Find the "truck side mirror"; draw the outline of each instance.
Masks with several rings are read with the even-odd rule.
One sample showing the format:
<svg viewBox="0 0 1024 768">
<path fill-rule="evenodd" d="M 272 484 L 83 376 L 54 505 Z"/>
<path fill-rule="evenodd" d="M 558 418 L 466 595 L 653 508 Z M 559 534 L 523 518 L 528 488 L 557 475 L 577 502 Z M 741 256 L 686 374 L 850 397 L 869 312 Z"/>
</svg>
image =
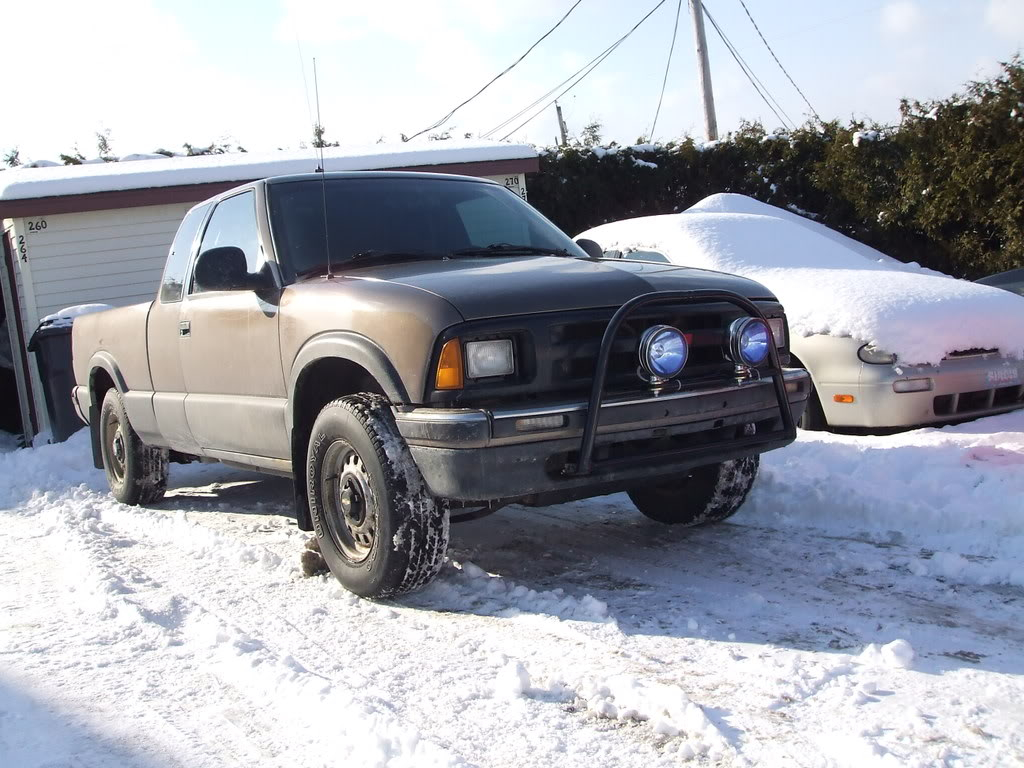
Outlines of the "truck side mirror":
<svg viewBox="0 0 1024 768">
<path fill-rule="evenodd" d="M 598 243 L 593 240 L 585 238 L 580 238 L 575 241 L 578 246 L 586 253 L 589 258 L 595 259 L 599 259 L 604 257 L 603 249 Z"/>
<path fill-rule="evenodd" d="M 268 280 L 272 282 L 272 275 L 265 269 L 255 274 L 249 272 L 245 252 L 234 246 L 222 246 L 206 250 L 199 255 L 194 272 L 194 291 L 199 292 L 241 290 L 260 290 L 267 287 Z"/>
</svg>

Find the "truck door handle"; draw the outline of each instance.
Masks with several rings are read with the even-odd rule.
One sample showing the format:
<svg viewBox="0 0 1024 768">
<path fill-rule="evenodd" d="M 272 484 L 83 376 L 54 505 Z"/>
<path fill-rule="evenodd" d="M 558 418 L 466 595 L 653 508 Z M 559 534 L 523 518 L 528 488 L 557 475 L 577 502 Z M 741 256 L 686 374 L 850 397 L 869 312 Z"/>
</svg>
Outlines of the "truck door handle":
<svg viewBox="0 0 1024 768">
<path fill-rule="evenodd" d="M 179 337 L 190 337 L 191 334 L 190 323 L 189 321 L 180 321 L 179 324 Z"/>
</svg>

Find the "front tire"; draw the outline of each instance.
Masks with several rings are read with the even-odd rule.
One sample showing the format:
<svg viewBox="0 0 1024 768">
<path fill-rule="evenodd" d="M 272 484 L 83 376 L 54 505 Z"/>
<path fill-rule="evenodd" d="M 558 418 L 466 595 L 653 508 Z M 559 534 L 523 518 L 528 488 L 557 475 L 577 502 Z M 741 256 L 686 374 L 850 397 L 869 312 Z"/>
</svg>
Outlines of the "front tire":
<svg viewBox="0 0 1024 768">
<path fill-rule="evenodd" d="M 101 406 L 99 424 L 100 442 L 103 464 L 112 494 L 120 502 L 132 505 L 152 504 L 162 499 L 166 490 L 168 475 L 168 452 L 163 449 L 146 445 L 138 436 L 129 421 L 121 395 L 114 387 L 107 391 Z"/>
<path fill-rule="evenodd" d="M 692 469 L 682 477 L 659 485 L 631 490 L 628 495 L 640 512 L 645 516 L 660 523 L 672 525 L 693 526 L 719 522 L 735 514 L 744 502 L 756 478 L 759 466 L 759 456 L 755 455 Z"/>
<path fill-rule="evenodd" d="M 449 527 L 448 511 L 431 496 L 394 421 L 388 402 L 378 395 L 362 393 L 338 399 L 323 407 L 312 428 L 307 456 L 307 491 L 311 515 L 321 553 L 332 573 L 345 588 L 366 598 L 393 597 L 421 587 L 433 580 L 443 564 L 448 545 Z"/>
</svg>

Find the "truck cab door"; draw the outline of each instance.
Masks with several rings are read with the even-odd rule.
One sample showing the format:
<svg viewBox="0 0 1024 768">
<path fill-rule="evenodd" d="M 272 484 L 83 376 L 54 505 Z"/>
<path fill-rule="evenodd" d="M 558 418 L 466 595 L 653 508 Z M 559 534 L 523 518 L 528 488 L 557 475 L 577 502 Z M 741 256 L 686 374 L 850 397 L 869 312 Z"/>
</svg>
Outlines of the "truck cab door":
<svg viewBox="0 0 1024 768">
<path fill-rule="evenodd" d="M 169 447 L 187 453 L 197 453 L 199 448 L 190 431 L 185 414 L 184 403 L 186 392 L 183 370 L 178 348 L 180 316 L 186 276 L 198 239 L 198 235 L 211 207 L 208 203 L 196 207 L 187 213 L 177 231 L 168 256 L 157 298 L 150 307 L 146 331 L 150 374 L 153 385 L 153 408 L 162 442 Z"/>
<path fill-rule="evenodd" d="M 218 202 L 202 235 L 197 263 L 181 307 L 177 340 L 185 387 L 185 412 L 192 435 L 207 455 L 229 460 L 235 457 L 255 456 L 289 460 L 290 444 L 286 425 L 287 395 L 281 359 L 279 332 L 278 293 L 252 290 L 254 276 L 267 272 L 257 224 L 255 190 L 247 190 Z M 244 254 L 246 274 L 233 285 L 230 280 L 207 284 L 195 278 L 203 254 L 213 249 L 240 250 Z"/>
</svg>

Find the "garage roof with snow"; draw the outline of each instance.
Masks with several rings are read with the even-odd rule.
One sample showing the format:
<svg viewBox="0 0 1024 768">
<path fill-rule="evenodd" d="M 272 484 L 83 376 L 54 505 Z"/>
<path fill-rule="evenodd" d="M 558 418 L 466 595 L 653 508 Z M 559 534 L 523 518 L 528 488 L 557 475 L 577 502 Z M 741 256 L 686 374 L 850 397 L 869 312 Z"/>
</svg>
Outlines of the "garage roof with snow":
<svg viewBox="0 0 1024 768">
<path fill-rule="evenodd" d="M 318 152 L 309 149 L 254 153 L 233 153 L 48 167 L 22 168 L 0 172 L 0 218 L 168 203 L 201 199 L 241 183 L 265 177 L 315 171 L 319 165 Z M 418 170 L 483 175 L 532 172 L 538 169 L 538 154 L 532 146 L 479 140 L 465 141 L 448 140 L 423 143 L 381 144 L 325 148 L 323 153 L 324 171 L 369 170 Z"/>
</svg>

